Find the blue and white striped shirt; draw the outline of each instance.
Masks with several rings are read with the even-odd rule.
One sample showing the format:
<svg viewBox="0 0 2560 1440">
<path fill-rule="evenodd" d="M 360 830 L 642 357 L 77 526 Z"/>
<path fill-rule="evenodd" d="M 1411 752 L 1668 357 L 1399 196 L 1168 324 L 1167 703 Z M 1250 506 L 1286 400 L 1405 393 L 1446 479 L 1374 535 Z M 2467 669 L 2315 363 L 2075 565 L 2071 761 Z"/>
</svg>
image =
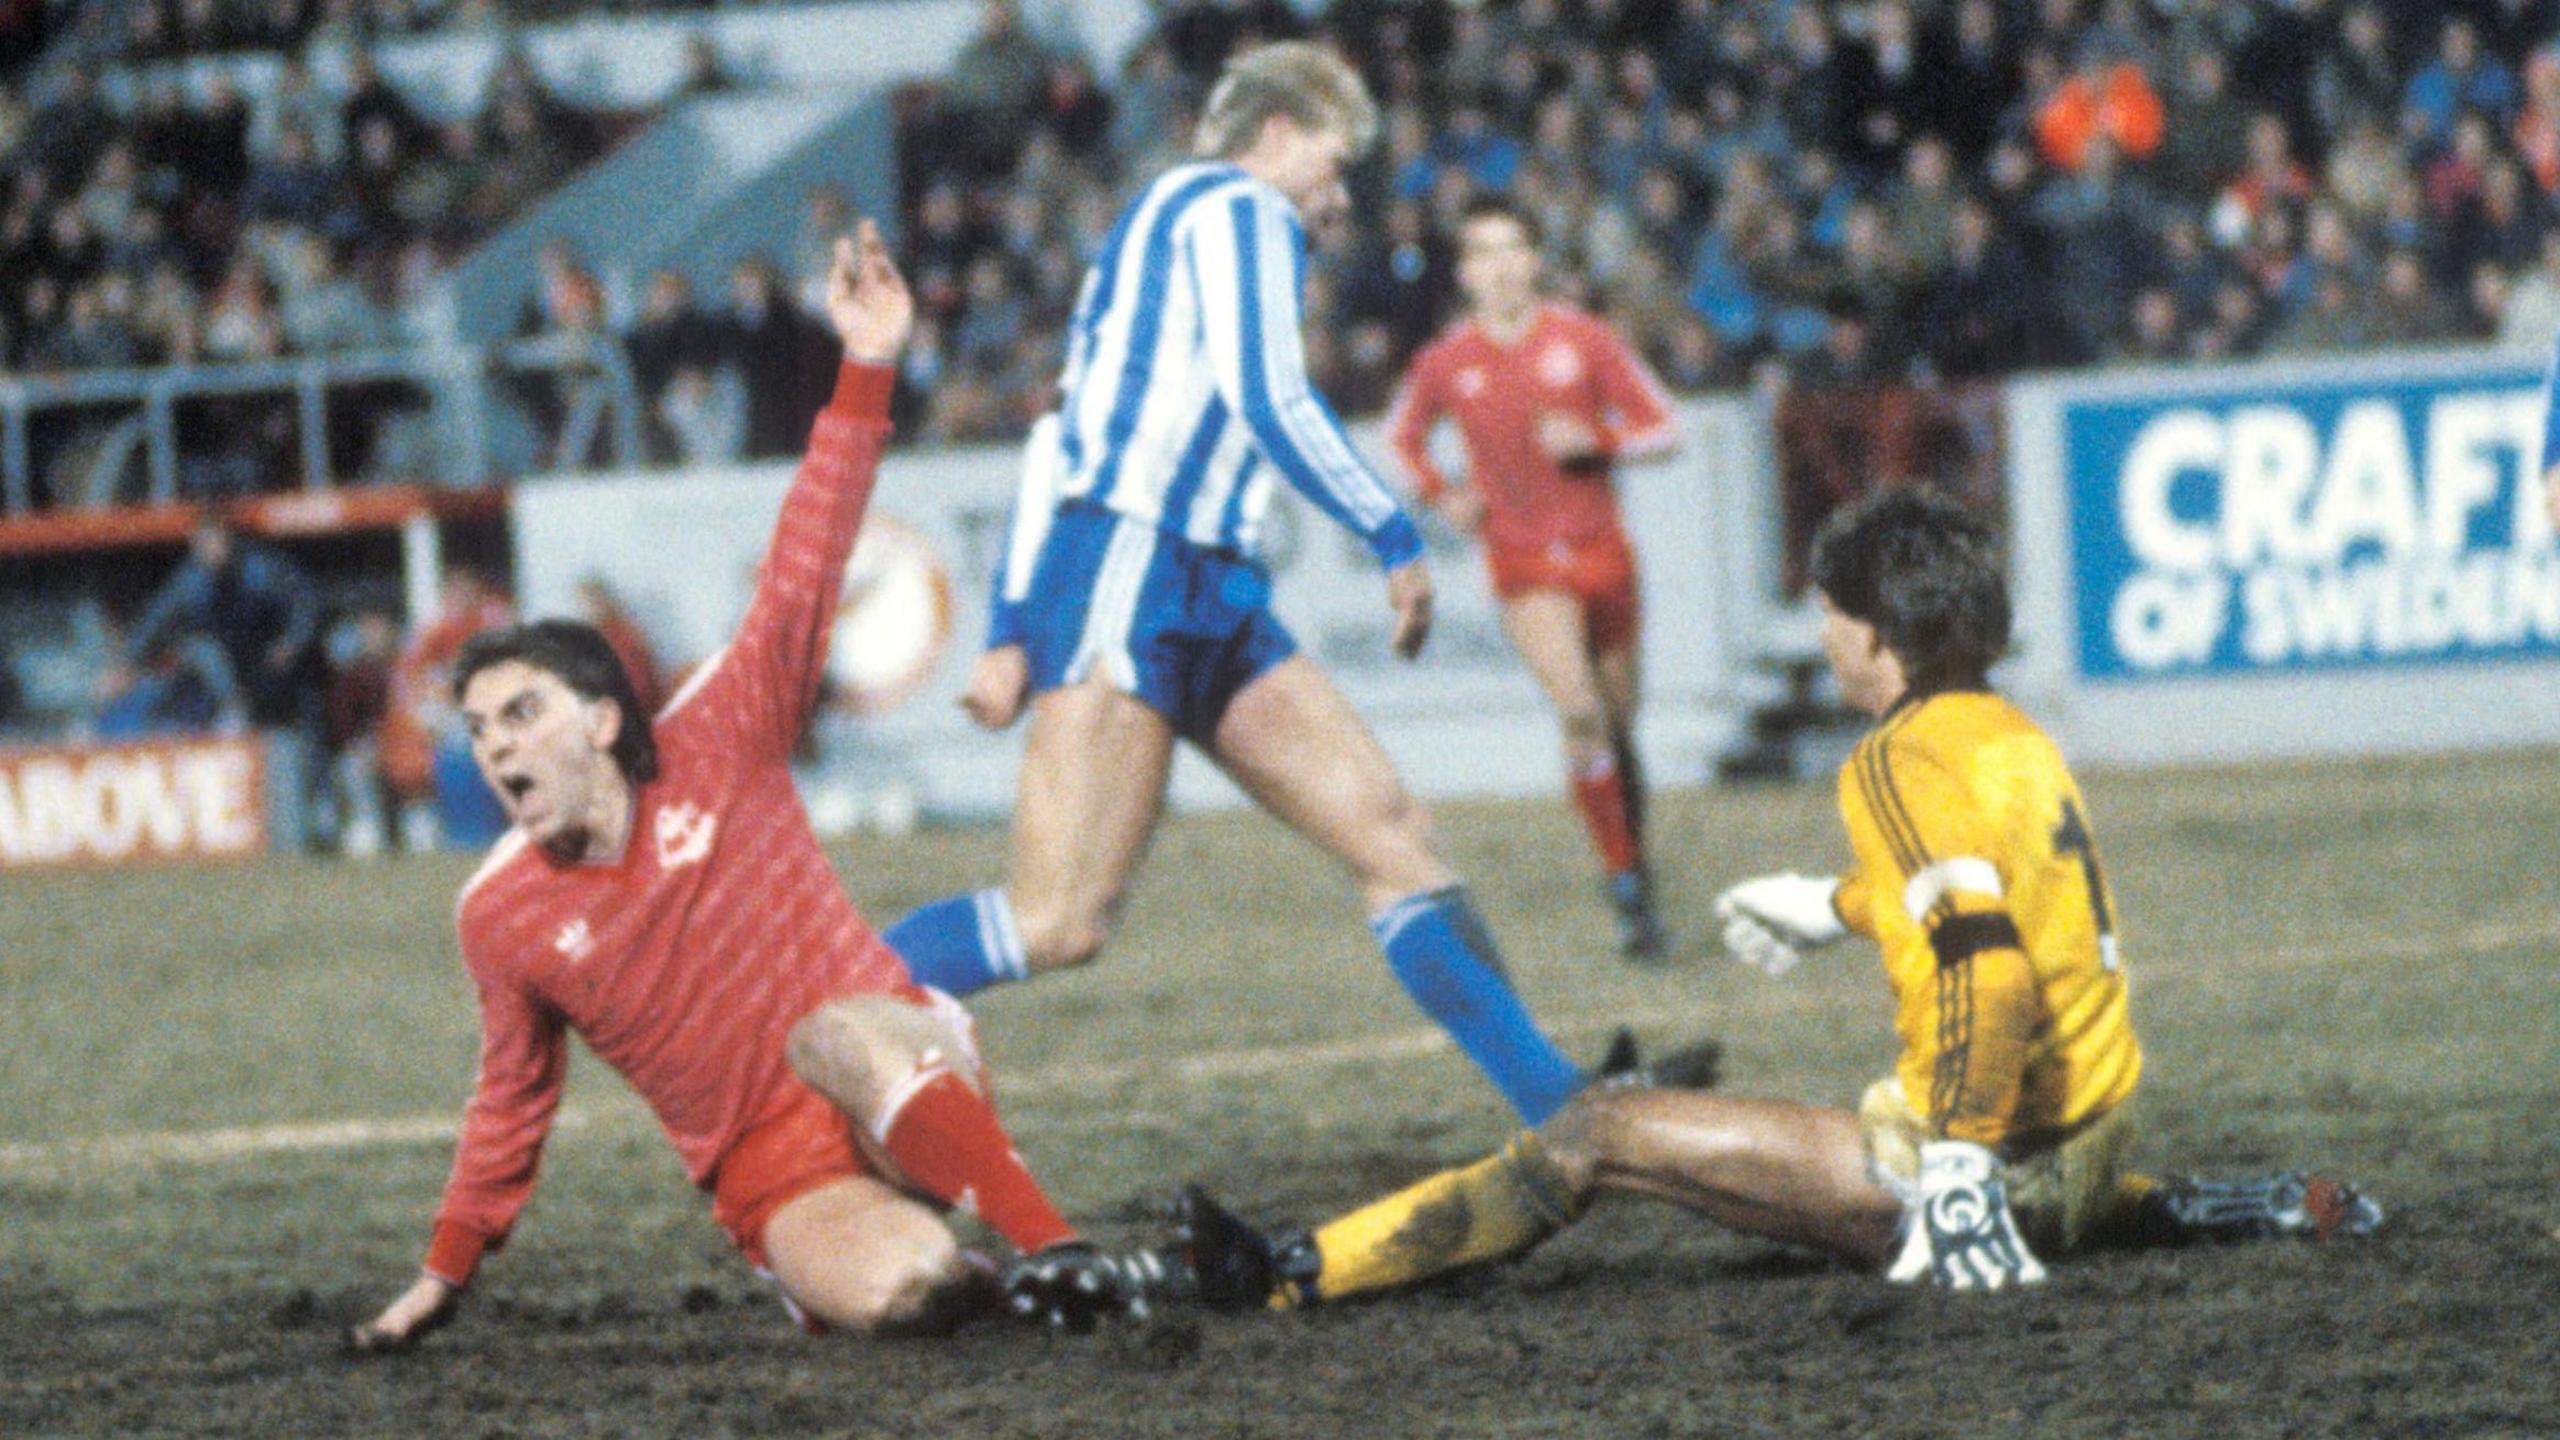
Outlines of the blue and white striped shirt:
<svg viewBox="0 0 2560 1440">
<path fill-rule="evenodd" d="M 1385 567 L 1393 568 L 1421 555 L 1420 534 L 1390 488 L 1354 450 L 1339 420 L 1307 379 L 1301 332 L 1306 245 L 1294 207 L 1279 191 L 1227 162 L 1181 165 L 1158 179 L 1126 209 L 1087 276 L 1072 320 L 1063 386 L 1059 498 L 1085 498 L 1201 545 L 1253 556 L 1276 472 L 1342 525 L 1362 536 Z"/>
</svg>

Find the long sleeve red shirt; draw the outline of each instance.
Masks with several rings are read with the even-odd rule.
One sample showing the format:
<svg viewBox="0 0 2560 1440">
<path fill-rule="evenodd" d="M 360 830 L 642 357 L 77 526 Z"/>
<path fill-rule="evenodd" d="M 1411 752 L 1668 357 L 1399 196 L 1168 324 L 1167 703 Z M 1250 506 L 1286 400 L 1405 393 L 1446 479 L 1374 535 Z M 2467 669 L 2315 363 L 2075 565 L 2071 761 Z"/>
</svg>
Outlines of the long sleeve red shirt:
<svg viewBox="0 0 2560 1440">
<path fill-rule="evenodd" d="M 763 1111 L 788 1073 L 784 1042 L 793 1024 L 830 997 L 903 987 L 907 970 L 858 913 L 829 864 L 790 783 L 788 754 L 816 696 L 843 578 L 888 432 L 889 370 L 847 362 L 785 501 L 747 613 L 731 640 L 654 720 L 661 773 L 635 795 L 631 836 L 617 863 L 565 863 L 511 831 L 459 896 L 461 954 L 479 994 L 483 1031 L 479 1074 L 429 1248 L 427 1271 L 465 1284 L 484 1251 L 501 1245 L 530 1196 L 565 1078 L 567 1033 L 574 1031 L 650 1105 L 697 1184 Z"/>
<path fill-rule="evenodd" d="M 1598 437 L 1604 460 L 1666 452 L 1676 441 L 1668 396 L 1648 368 L 1601 320 L 1569 306 L 1547 302 L 1518 339 L 1506 345 L 1473 320 L 1460 321 L 1415 356 L 1390 410 L 1388 446 L 1424 500 L 1436 500 L 1448 483 L 1429 455 L 1429 433 L 1443 417 L 1457 422 L 1468 461 L 1466 480 L 1485 504 L 1484 532 L 1488 544 L 1517 547 L 1586 539 L 1615 532 L 1620 523 L 1608 466 L 1589 473 L 1571 473 L 1549 456 L 1538 440 L 1539 416 L 1555 411 L 1582 419 Z"/>
</svg>

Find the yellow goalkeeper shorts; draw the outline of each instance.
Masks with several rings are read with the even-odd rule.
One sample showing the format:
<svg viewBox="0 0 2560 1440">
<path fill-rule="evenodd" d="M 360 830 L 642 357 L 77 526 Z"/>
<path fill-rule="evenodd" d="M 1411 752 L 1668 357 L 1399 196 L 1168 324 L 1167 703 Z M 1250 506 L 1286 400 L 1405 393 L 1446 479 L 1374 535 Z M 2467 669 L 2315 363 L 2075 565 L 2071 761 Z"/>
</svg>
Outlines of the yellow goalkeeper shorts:
<svg viewBox="0 0 2560 1440">
<path fill-rule="evenodd" d="M 2137 1131 L 2130 1100 L 2061 1139 L 2003 1151 L 2005 1178 L 2013 1215 L 2030 1248 L 2040 1254 L 2061 1254 L 2076 1248 L 2111 1218 L 2125 1193 L 2124 1161 Z M 1907 1203 L 1916 1193 L 1920 1146 L 1931 1137 L 1926 1122 L 1911 1111 L 1899 1080 L 1888 1076 L 1867 1087 L 1859 1106 L 1861 1134 L 1872 1178 Z"/>
</svg>

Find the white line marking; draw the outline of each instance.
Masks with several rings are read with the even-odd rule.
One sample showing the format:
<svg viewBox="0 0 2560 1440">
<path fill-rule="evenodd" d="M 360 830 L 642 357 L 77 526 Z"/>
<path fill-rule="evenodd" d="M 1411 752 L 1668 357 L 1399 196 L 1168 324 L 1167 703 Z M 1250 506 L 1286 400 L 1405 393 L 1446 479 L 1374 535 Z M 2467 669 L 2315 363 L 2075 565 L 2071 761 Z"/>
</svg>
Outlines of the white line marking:
<svg viewBox="0 0 2560 1440">
<path fill-rule="evenodd" d="M 450 1144 L 458 1134 L 458 1119 L 446 1115 L 118 1135 L 0 1145 L 0 1179 L 44 1178 L 71 1168 L 113 1168 L 155 1164 L 213 1164 L 277 1155 L 396 1145 Z M 1074 1096 L 1133 1081 L 1175 1082 L 1256 1079 L 1312 1068 L 1333 1068 L 1426 1056 L 1450 1048 L 1453 1042 L 1436 1026 L 1419 1026 L 1318 1044 L 1284 1044 L 1199 1052 L 1164 1061 L 1134 1061 L 1010 1073 L 998 1076 L 999 1102 L 1025 1097 Z M 2252 968 L 2259 970 L 2483 954 L 2523 945 L 2560 943 L 2560 917 L 2535 921 L 2478 925 L 2453 936 L 2403 937 L 2363 946 L 2307 946 L 2257 955 Z M 1549 1017 L 1549 1030 L 1564 1041 L 1587 1040 L 1614 1030 L 1622 1015 L 1570 1011 Z M 574 1132 L 614 1120 L 645 1118 L 636 1103 L 616 1106 L 564 1107 L 555 1118 L 554 1132 Z M 1168 1128 L 1166 1116 L 1118 1111 L 1112 1124 L 1124 1128 Z M 1811 997 L 1812 991 L 1775 988 L 1759 992 L 1774 1000 Z M 2155 964 L 2151 973 L 2176 976 L 2181 970 Z"/>
</svg>

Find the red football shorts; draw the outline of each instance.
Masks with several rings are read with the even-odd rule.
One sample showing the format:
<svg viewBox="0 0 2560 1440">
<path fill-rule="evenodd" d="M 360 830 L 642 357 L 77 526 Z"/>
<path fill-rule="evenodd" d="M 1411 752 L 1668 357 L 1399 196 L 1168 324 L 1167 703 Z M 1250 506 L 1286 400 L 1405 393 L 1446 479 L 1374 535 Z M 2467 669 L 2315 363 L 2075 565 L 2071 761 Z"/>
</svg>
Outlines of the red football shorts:
<svg viewBox="0 0 2560 1440">
<path fill-rule="evenodd" d="M 712 1177 L 713 1217 L 756 1270 L 770 1270 L 762 1241 L 766 1226 L 785 1205 L 822 1185 L 877 1173 L 863 1153 L 855 1122 L 795 1075 L 786 1075 L 765 1111 L 722 1156 Z M 974 1070 L 981 1090 L 986 1084 L 983 1062 L 977 1055 L 973 1021 L 957 1001 L 937 991 L 907 985 L 898 996 L 936 1011 L 959 1032 L 968 1051 L 964 1062 Z"/>
<path fill-rule="evenodd" d="M 1505 602 L 1537 590 L 1563 591 L 1580 601 L 1590 650 L 1607 653 L 1633 645 L 1640 631 L 1641 612 L 1633 551 L 1622 531 L 1578 539 L 1558 539 L 1523 545 L 1489 545 L 1486 552 L 1493 588 Z"/>
</svg>

